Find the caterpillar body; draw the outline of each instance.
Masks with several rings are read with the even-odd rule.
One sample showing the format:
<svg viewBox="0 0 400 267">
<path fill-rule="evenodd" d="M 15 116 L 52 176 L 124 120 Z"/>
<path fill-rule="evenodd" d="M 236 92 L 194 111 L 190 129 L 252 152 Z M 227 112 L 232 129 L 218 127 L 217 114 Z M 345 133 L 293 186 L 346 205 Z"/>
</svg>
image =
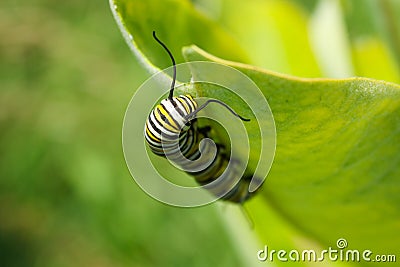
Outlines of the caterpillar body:
<svg viewBox="0 0 400 267">
<path fill-rule="evenodd" d="M 174 69 L 174 74 L 168 98 L 164 99 L 150 112 L 145 125 L 144 133 L 146 142 L 153 153 L 160 156 L 167 157 L 183 169 L 190 175 L 194 177 L 197 183 L 204 186 L 208 191 L 224 200 L 236 203 L 242 203 L 249 199 L 254 193 L 248 190 L 252 175 L 241 177 L 239 181 L 236 179 L 219 179 L 223 173 L 225 177 L 237 177 L 239 175 L 239 165 L 237 160 L 230 157 L 230 155 L 224 145 L 218 143 L 206 142 L 200 142 L 205 138 L 211 139 L 209 134 L 211 129 L 209 126 L 203 127 L 199 126 L 196 116 L 197 113 L 211 103 L 217 103 L 225 107 L 235 116 L 244 121 L 250 121 L 237 114 L 226 104 L 218 100 L 210 99 L 200 106 L 192 96 L 188 95 L 173 96 L 176 77 L 176 70 L 175 61 L 171 53 L 165 45 L 158 39 L 153 30 L 153 36 L 157 42 L 161 44 L 168 53 L 172 61 Z M 228 192 L 223 195 L 220 192 Z M 231 167 L 227 168 L 230 162 Z"/>
</svg>

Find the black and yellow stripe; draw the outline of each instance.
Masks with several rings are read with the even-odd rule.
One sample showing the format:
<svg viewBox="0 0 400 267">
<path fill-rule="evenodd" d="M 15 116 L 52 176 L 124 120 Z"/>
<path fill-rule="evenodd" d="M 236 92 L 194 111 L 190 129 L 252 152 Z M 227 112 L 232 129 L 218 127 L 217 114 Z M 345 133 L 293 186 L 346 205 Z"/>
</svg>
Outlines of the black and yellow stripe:
<svg viewBox="0 0 400 267">
<path fill-rule="evenodd" d="M 211 138 L 208 135 L 209 129 L 199 128 L 196 118 L 189 118 L 190 114 L 196 111 L 198 106 L 194 99 L 189 95 L 182 95 L 169 99 L 165 99 L 151 111 L 146 122 L 145 131 L 145 139 L 150 148 L 155 154 L 166 157 L 166 156 L 179 166 L 187 170 L 188 174 L 192 175 L 200 185 L 204 185 L 213 194 L 218 196 L 228 188 L 233 188 L 221 198 L 236 203 L 242 203 L 250 197 L 248 189 L 251 177 L 242 177 L 240 181 L 235 185 L 233 185 L 235 179 L 220 179 L 217 181 L 226 170 L 230 173 L 225 173 L 223 177 L 237 177 L 237 164 L 232 162 L 234 168 L 227 169 L 230 157 L 223 145 L 216 144 L 217 150 L 214 155 L 211 143 L 203 142 L 200 154 L 200 141 L 205 138 Z"/>
<path fill-rule="evenodd" d="M 173 96 L 176 78 L 176 66 L 174 57 L 165 44 L 157 38 L 153 30 L 153 37 L 166 51 L 171 58 L 173 69 L 173 74 L 169 96 L 152 110 L 146 122 L 144 131 L 145 139 L 151 150 L 156 154 L 164 157 L 168 157 L 194 177 L 199 184 L 204 186 L 208 191 L 217 196 L 223 195 L 221 199 L 237 203 L 242 203 L 252 195 L 248 190 L 249 184 L 252 176 L 241 177 L 240 181 L 236 183 L 236 179 L 231 179 L 239 176 L 239 163 L 230 157 L 222 144 L 216 144 L 217 150 L 214 155 L 211 143 L 205 142 L 199 143 L 205 138 L 210 138 L 209 134 L 209 127 L 199 128 L 197 123 L 196 114 L 210 103 L 217 103 L 225 107 L 235 116 L 244 121 L 249 121 L 236 113 L 225 103 L 215 99 L 209 100 L 199 107 L 194 99 L 189 95 Z M 228 169 L 229 160 L 234 167 Z M 227 189 L 232 188 L 224 196 L 223 194 Z"/>
</svg>

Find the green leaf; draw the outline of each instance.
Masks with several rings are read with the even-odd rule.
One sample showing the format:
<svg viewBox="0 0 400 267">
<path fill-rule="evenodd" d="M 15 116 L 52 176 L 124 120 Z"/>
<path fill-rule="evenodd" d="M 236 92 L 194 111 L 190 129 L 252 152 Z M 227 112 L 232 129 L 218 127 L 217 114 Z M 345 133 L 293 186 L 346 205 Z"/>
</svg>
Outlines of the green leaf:
<svg viewBox="0 0 400 267">
<path fill-rule="evenodd" d="M 115 18 L 126 40 L 137 57 L 147 68 L 154 72 L 161 68 L 169 67 L 171 63 L 164 50 L 155 41 L 152 36 L 152 30 L 156 31 L 157 35 L 163 40 L 176 58 L 177 63 L 184 62 L 181 53 L 181 46 L 195 44 L 217 55 L 225 58 L 247 62 L 247 55 L 234 39 L 217 25 L 195 10 L 189 2 L 184 0 L 167 0 L 163 1 L 155 0 L 110 0 L 110 4 Z"/>
<path fill-rule="evenodd" d="M 370 0 L 350 0 L 348 1 L 342 1 L 343 11 L 348 33 L 349 40 L 352 44 L 354 67 L 357 75 L 386 80 L 398 83 L 400 82 L 400 24 L 398 19 L 400 12 L 400 1 L 384 0 L 380 1 Z"/>
<path fill-rule="evenodd" d="M 377 79 L 381 79 L 387 81 L 400 82 L 400 72 L 399 72 L 395 61 L 393 57 L 392 57 L 388 48 L 383 42 L 378 39 L 372 38 L 363 38 L 358 40 L 353 43 L 353 60 L 356 71 L 358 75 Z"/>
<path fill-rule="evenodd" d="M 369 249 L 376 253 L 394 253 L 400 241 L 400 171 L 398 167 L 400 160 L 400 87 L 395 84 L 363 78 L 356 78 L 339 80 L 317 79 L 300 79 L 269 72 L 249 66 L 219 59 L 191 45 L 183 50 L 187 61 L 208 60 L 234 67 L 246 74 L 256 83 L 268 100 L 275 119 L 277 130 L 277 147 L 275 159 L 270 173 L 259 196 L 269 203 L 285 217 L 301 230 L 325 244 L 333 245 L 338 238 L 345 237 L 353 249 Z M 268 226 L 268 222 L 256 220 L 255 224 L 262 228 Z M 260 209 L 250 210 L 255 213 L 263 213 Z M 212 97 L 212 92 L 207 96 Z"/>
<path fill-rule="evenodd" d="M 249 56 L 251 64 L 257 66 L 295 75 L 305 77 L 317 77 L 321 75 L 315 58 L 312 52 L 308 38 L 307 19 L 306 14 L 297 3 L 289 1 L 275 1 L 253 0 L 250 5 L 248 1 L 234 0 L 219 0 L 221 6 L 218 15 L 213 18 L 216 23 L 223 26 L 234 36 L 237 41 L 247 52 Z M 208 9 L 212 9 L 215 5 L 208 4 Z"/>
<path fill-rule="evenodd" d="M 357 78 L 338 80 L 296 78 L 266 71 L 250 66 L 219 59 L 194 46 L 186 47 L 181 57 L 181 46 L 195 44 L 217 56 L 246 63 L 251 62 L 255 52 L 241 40 L 245 35 L 230 35 L 217 23 L 199 13 L 188 1 L 162 1 L 116 0 L 111 2 L 117 22 L 136 56 L 152 71 L 158 70 L 170 65 L 169 59 L 151 36 L 152 30 L 156 30 L 161 39 L 165 41 L 179 62 L 201 60 L 213 61 L 231 66 L 248 75 L 260 88 L 268 100 L 274 116 L 277 129 L 277 149 L 274 163 L 265 184 L 255 198 L 248 203 L 249 210 L 255 222 L 257 235 L 265 243 L 270 241 L 291 249 L 299 246 L 309 250 L 309 238 L 317 240 L 324 245 L 335 247 L 336 240 L 342 237 L 348 239 L 350 249 L 369 249 L 376 253 L 395 253 L 400 240 L 400 171 L 398 167 L 400 160 L 400 89 L 398 85 L 369 79 Z M 228 103 L 244 116 L 252 114 L 231 96 L 200 84 L 191 91 L 194 95 L 218 98 Z M 255 161 L 259 156 L 256 149 L 251 151 L 250 169 L 254 168 Z M 285 62 L 268 63 L 284 66 Z M 311 64 L 311 72 L 317 73 Z M 248 127 L 251 136 L 253 127 Z"/>
</svg>

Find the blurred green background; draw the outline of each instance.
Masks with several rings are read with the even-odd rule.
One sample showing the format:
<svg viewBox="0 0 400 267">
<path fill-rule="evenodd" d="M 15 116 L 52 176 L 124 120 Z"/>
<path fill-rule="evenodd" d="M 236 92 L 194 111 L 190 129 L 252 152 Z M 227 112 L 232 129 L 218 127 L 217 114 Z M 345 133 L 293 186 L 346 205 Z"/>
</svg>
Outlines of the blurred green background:
<svg viewBox="0 0 400 267">
<path fill-rule="evenodd" d="M 239 255 L 233 238 L 221 221 L 214 206 L 191 209 L 172 208 L 157 202 L 141 191 L 133 181 L 125 165 L 121 143 L 121 128 L 125 109 L 134 91 L 149 76 L 137 62 L 124 42 L 112 16 L 107 1 L 101 1 L 1 0 L 0 5 L 0 260 L 2 266 L 246 266 Z M 267 1 L 272 8 L 267 12 L 254 13 L 261 1 L 236 1 L 234 6 L 225 1 L 193 1 L 199 11 L 209 18 L 218 21 L 245 48 L 253 47 L 259 41 L 266 49 L 248 49 L 250 63 L 273 70 L 306 77 L 343 77 L 357 75 L 399 82 L 398 19 L 388 28 L 381 15 L 370 14 L 374 8 L 374 1 L 342 1 L 346 25 L 338 30 L 337 46 L 343 50 L 331 51 L 315 40 L 313 49 L 309 42 L 324 31 L 317 27 L 322 21 L 311 17 L 318 1 Z M 254 28 L 245 28 L 234 18 L 251 13 L 255 21 Z M 338 55 L 338 65 L 330 64 L 329 54 Z M 390 10 L 394 18 L 399 18 L 400 8 Z M 312 29 L 309 37 L 305 29 Z M 360 4 L 365 8 L 357 9 Z"/>
<path fill-rule="evenodd" d="M 139 66 L 124 42 L 109 9 L 108 1 L 65 1 L 39 0 L 28 1 L 2 0 L 0 4 L 0 98 L 0 266 L 239 266 L 232 246 L 214 211 L 212 206 L 196 209 L 179 209 L 166 206 L 150 198 L 137 187 L 127 169 L 122 153 L 121 136 L 122 121 L 126 107 L 134 91 L 149 75 Z"/>
</svg>

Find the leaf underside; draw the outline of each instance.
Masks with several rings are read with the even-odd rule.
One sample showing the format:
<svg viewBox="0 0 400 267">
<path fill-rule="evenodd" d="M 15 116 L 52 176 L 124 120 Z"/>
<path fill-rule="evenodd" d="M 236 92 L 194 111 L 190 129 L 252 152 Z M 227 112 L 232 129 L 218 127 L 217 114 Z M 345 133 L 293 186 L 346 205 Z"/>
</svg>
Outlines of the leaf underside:
<svg viewBox="0 0 400 267">
<path fill-rule="evenodd" d="M 166 1 L 160 13 L 160 1 L 116 0 L 111 2 L 112 7 L 116 5 L 115 18 L 120 22 L 122 31 L 131 35 L 133 40 L 128 40 L 137 57 L 151 68 L 161 69 L 170 65 L 169 59 L 151 37 L 151 33 L 154 29 L 168 45 L 178 61 L 212 61 L 233 67 L 243 72 L 255 82 L 267 99 L 275 119 L 277 134 L 277 144 L 274 163 L 266 181 L 255 200 L 265 202 L 303 233 L 325 244 L 333 245 L 338 238 L 346 238 L 353 249 L 369 249 L 376 253 L 394 253 L 400 243 L 400 146 L 400 87 L 396 84 L 364 78 L 355 78 L 338 80 L 326 79 L 302 79 L 270 72 L 252 66 L 223 60 L 219 58 L 249 62 L 246 53 L 232 37 L 195 10 L 187 1 Z M 250 202 L 250 211 L 255 214 L 255 223 L 261 238 L 268 238 L 263 230 L 269 227 L 268 221 L 257 221 L 265 211 L 256 203 L 253 208 Z M 214 97 L 213 92 L 200 86 L 197 93 L 202 96 Z M 253 165 L 259 156 L 253 149 L 250 158 Z M 238 110 L 246 114 L 246 109 Z M 181 57 L 181 49 L 185 46 Z"/>
</svg>

